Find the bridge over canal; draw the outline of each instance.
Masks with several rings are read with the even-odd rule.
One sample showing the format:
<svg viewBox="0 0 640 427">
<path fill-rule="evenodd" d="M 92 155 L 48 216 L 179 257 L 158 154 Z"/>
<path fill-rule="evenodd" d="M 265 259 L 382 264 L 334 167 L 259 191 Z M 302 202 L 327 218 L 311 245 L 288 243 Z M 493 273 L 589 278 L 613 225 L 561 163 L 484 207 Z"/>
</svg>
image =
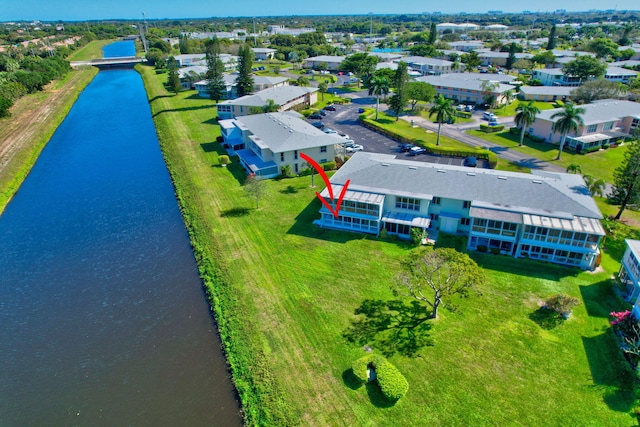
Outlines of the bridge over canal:
<svg viewBox="0 0 640 427">
<path fill-rule="evenodd" d="M 142 57 L 129 56 L 131 57 L 116 57 L 99 59 L 95 59 L 88 61 L 73 61 L 69 64 L 73 67 L 88 66 L 95 66 L 99 68 L 112 68 L 119 67 L 117 68 L 125 67 L 123 68 L 132 67 L 139 63 L 146 63 L 146 59 Z"/>
</svg>

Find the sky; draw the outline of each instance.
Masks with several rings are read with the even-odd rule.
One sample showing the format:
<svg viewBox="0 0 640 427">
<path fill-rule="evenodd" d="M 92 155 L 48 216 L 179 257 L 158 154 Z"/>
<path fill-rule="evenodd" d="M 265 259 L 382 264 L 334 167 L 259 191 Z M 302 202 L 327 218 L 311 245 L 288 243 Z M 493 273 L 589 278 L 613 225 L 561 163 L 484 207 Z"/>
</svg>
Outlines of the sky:
<svg viewBox="0 0 640 427">
<path fill-rule="evenodd" d="M 493 0 L 486 2 L 475 0 L 457 0 L 446 2 L 430 0 L 404 0 L 397 2 L 390 0 L 354 0 L 344 1 L 330 0 L 326 1 L 298 0 L 237 0 L 233 1 L 211 0 L 0 0 L 0 22 L 24 20 L 57 21 L 105 20 L 110 19 L 141 19 L 143 11 L 147 19 L 228 17 L 235 16 L 252 17 L 271 16 L 336 15 L 399 14 L 416 14 L 427 12 L 457 13 L 462 12 L 483 13 L 489 10 L 501 10 L 505 12 L 519 12 L 526 10 L 537 12 L 553 11 L 557 9 L 565 9 L 569 11 L 582 11 L 596 9 L 640 10 L 640 2 L 636 0 L 616 0 L 609 2 L 598 0 L 530 0 L 526 1 L 514 0 Z"/>
</svg>

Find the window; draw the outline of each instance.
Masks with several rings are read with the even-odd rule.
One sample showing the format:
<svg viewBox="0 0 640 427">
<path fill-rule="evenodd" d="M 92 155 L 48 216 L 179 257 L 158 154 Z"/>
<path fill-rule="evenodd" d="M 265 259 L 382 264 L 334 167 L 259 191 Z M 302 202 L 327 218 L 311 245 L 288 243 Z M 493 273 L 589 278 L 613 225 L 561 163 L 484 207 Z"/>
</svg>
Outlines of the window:
<svg viewBox="0 0 640 427">
<path fill-rule="evenodd" d="M 461 218 L 461 225 L 466 226 L 470 225 L 470 219 L 468 218 Z"/>
<path fill-rule="evenodd" d="M 431 213 L 430 215 L 430 219 L 433 221 L 437 221 L 439 217 L 439 216 L 440 215 L 436 214 Z"/>
<path fill-rule="evenodd" d="M 299 173 L 299 168 L 298 163 L 296 163 L 294 164 L 295 172 L 295 173 Z"/>
<path fill-rule="evenodd" d="M 327 159 L 320 159 L 320 164 L 327 163 Z"/>
<path fill-rule="evenodd" d="M 469 201 L 464 201 L 463 204 L 463 208 L 468 209 L 466 208 L 470 208 L 471 204 L 471 202 Z"/>
<path fill-rule="evenodd" d="M 435 197 L 432 199 L 432 203 L 435 205 L 439 205 L 441 201 L 440 197 Z"/>
<path fill-rule="evenodd" d="M 284 153 L 280 153 L 280 161 L 283 162 L 284 162 Z"/>
<path fill-rule="evenodd" d="M 587 128 L 587 133 L 593 133 L 597 131 L 597 124 L 592 124 L 594 125 L 589 125 Z"/>
<path fill-rule="evenodd" d="M 327 148 L 326 146 L 322 146 L 321 148 L 320 146 L 320 152 L 324 153 L 327 152 Z"/>
<path fill-rule="evenodd" d="M 417 199 L 405 197 L 396 197 L 396 205 L 395 203 L 396 208 L 400 209 L 417 210 L 415 211 L 420 210 L 420 199 Z"/>
<path fill-rule="evenodd" d="M 603 131 L 611 130 L 613 127 L 615 122 L 611 121 L 612 122 L 606 122 L 603 127 Z"/>
<path fill-rule="evenodd" d="M 298 151 L 296 150 L 294 150 L 294 159 L 297 160 L 298 158 Z"/>
</svg>

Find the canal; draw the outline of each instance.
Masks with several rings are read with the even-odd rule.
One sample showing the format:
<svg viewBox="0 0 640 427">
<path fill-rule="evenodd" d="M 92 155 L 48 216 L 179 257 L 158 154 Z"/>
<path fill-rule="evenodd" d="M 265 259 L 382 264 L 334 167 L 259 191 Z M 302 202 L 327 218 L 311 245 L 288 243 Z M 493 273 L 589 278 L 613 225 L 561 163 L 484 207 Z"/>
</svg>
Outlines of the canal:
<svg viewBox="0 0 640 427">
<path fill-rule="evenodd" d="M 239 406 L 201 284 L 192 251 L 159 146 L 141 77 L 134 69 L 101 70 L 81 95 L 49 142 L 25 182 L 0 218 L 0 426 L 240 426 Z M 105 57 L 134 55 L 134 42 L 119 42 L 105 47 Z"/>
</svg>

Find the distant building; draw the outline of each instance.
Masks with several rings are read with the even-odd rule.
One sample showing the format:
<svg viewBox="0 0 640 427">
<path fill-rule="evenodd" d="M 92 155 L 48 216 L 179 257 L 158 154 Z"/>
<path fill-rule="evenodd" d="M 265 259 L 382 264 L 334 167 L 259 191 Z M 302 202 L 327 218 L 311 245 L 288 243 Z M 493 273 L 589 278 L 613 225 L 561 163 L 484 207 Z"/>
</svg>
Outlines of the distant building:
<svg viewBox="0 0 640 427">
<path fill-rule="evenodd" d="M 257 92 L 251 95 L 247 95 L 236 99 L 224 101 L 217 104 L 218 117 L 224 119 L 235 118 L 252 114 L 254 107 L 261 108 L 268 104 L 269 100 L 273 100 L 275 104 L 280 106 L 278 111 L 282 112 L 294 109 L 308 107 L 317 102 L 317 88 L 294 86 L 282 86 L 274 87 Z"/>
<path fill-rule="evenodd" d="M 454 63 L 447 60 L 423 57 L 415 56 L 409 56 L 411 57 L 401 58 L 395 61 L 396 63 L 403 62 L 407 63 L 408 67 L 412 70 L 417 72 L 421 75 L 438 75 L 450 73 L 453 71 L 452 67 Z"/>
<path fill-rule="evenodd" d="M 577 151 L 582 151 L 599 147 L 607 143 L 612 143 L 624 138 L 628 138 L 633 131 L 640 127 L 640 104 L 635 102 L 619 100 L 602 100 L 580 106 L 586 110 L 582 117 L 585 126 L 580 126 L 575 134 L 568 134 L 565 144 L 566 147 Z M 551 117 L 562 109 L 544 110 L 538 114 L 528 130 L 531 135 L 541 138 L 550 143 L 559 143 L 562 134 L 552 131 L 553 123 L 558 120 Z"/>
<path fill-rule="evenodd" d="M 277 51 L 276 49 L 266 48 L 251 48 L 251 49 L 254 53 L 254 59 L 258 61 L 273 59 Z"/>
<path fill-rule="evenodd" d="M 422 81 L 433 85 L 437 94 L 441 94 L 446 98 L 455 100 L 456 102 L 470 104 L 485 104 L 485 92 L 483 89 L 483 81 L 490 80 L 494 75 L 474 73 L 454 73 L 452 74 L 443 74 L 439 76 L 425 76 L 416 78 L 416 81 Z M 507 101 L 504 93 L 509 90 L 513 90 L 514 86 L 502 83 L 496 81 L 491 93 L 495 98 L 498 105 L 504 104 Z M 516 77 L 504 75 L 499 77 L 514 79 Z"/>
<path fill-rule="evenodd" d="M 321 64 L 326 64 L 329 71 L 339 71 L 340 67 L 346 56 L 340 56 L 320 55 L 322 56 L 311 57 L 304 60 L 303 68 L 305 68 L 317 70 Z"/>
</svg>

